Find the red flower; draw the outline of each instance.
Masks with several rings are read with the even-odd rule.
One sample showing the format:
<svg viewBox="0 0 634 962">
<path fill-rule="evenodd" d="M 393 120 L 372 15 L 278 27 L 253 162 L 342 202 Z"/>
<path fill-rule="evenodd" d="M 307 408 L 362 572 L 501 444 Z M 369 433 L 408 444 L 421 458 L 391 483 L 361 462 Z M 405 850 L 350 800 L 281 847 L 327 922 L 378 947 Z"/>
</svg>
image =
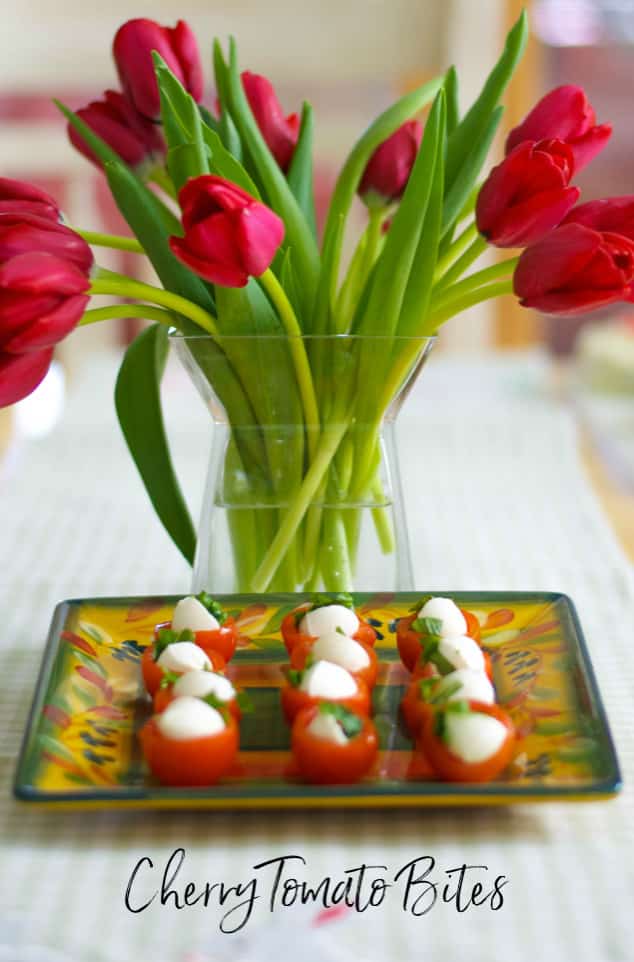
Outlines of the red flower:
<svg viewBox="0 0 634 962">
<path fill-rule="evenodd" d="M 417 121 L 408 121 L 399 128 L 374 151 L 363 174 L 358 191 L 366 203 L 373 195 L 377 195 L 382 204 L 397 201 L 403 195 L 422 140 L 422 125 Z"/>
<path fill-rule="evenodd" d="M 514 275 L 514 289 L 523 306 L 532 307 L 549 314 L 569 315 L 582 313 L 628 298 L 634 277 L 634 242 L 621 235 L 608 232 L 596 231 L 579 224 L 568 224 L 558 228 L 522 253 Z"/>
<path fill-rule="evenodd" d="M 156 121 L 160 116 L 160 100 L 151 53 L 156 50 L 196 102 L 200 102 L 203 94 L 203 73 L 196 39 L 188 24 L 180 20 L 173 29 L 164 27 L 149 19 L 141 18 L 128 21 L 120 27 L 114 39 L 113 53 L 124 94 L 142 115 Z"/>
<path fill-rule="evenodd" d="M 510 152 L 520 143 L 527 140 L 536 141 L 553 138 L 566 141 L 573 151 L 575 170 L 579 170 L 592 160 L 604 147 L 609 139 L 612 130 L 611 125 L 607 124 L 597 126 L 595 113 L 582 88 L 574 85 L 565 85 L 554 89 L 542 98 L 530 112 L 521 124 L 509 132 L 506 143 L 506 153 Z"/>
<path fill-rule="evenodd" d="M 624 196 L 594 200 L 575 207 L 566 217 L 562 223 L 578 223 L 599 231 L 607 231 L 620 234 L 634 241 L 634 195 Z"/>
<path fill-rule="evenodd" d="M 60 213 L 56 201 L 44 191 L 32 184 L 8 178 L 0 177 L 0 214 L 10 213 L 15 214 L 32 214 L 55 221 L 59 221 Z"/>
<path fill-rule="evenodd" d="M 0 348 L 0 408 L 9 406 L 21 400 L 30 394 L 41 382 L 48 371 L 53 357 L 53 348 L 26 354 L 17 355 L 6 353 Z"/>
<path fill-rule="evenodd" d="M 288 170 L 298 140 L 300 120 L 298 114 L 292 113 L 286 117 L 272 85 L 266 77 L 246 71 L 241 74 L 243 87 L 252 112 L 262 135 L 271 152 L 284 172 Z"/>
<path fill-rule="evenodd" d="M 85 274 L 89 273 L 93 264 L 93 255 L 91 249 L 81 236 L 71 229 L 55 221 L 30 214 L 22 215 L 8 213 L 0 215 L 0 263 L 21 254 L 36 252 L 52 254 L 74 265 Z"/>
<path fill-rule="evenodd" d="M 557 225 L 574 205 L 579 196 L 579 188 L 567 186 L 574 171 L 572 149 L 560 140 L 547 140 L 536 143 L 524 142 L 514 148 L 502 162 L 491 170 L 479 193 L 476 208 L 476 222 L 479 230 L 491 244 L 500 247 L 517 247 L 532 244 Z"/>
<path fill-rule="evenodd" d="M 103 100 L 91 102 L 85 107 L 77 111 L 77 115 L 131 167 L 136 168 L 146 165 L 151 166 L 165 151 L 165 145 L 160 132 L 156 125 L 141 115 L 132 104 L 120 92 L 109 90 L 105 92 Z M 68 129 L 69 138 L 75 147 L 97 166 L 101 166 L 101 162 L 73 126 L 69 124 Z"/>
<path fill-rule="evenodd" d="M 229 181 L 214 175 L 204 175 L 188 181 L 179 194 L 185 237 L 170 237 L 170 246 L 173 253 L 197 274 L 215 284 L 230 287 L 244 287 L 250 276 L 259 276 L 268 268 L 283 239 L 284 227 L 282 220 L 269 208 Z"/>
</svg>

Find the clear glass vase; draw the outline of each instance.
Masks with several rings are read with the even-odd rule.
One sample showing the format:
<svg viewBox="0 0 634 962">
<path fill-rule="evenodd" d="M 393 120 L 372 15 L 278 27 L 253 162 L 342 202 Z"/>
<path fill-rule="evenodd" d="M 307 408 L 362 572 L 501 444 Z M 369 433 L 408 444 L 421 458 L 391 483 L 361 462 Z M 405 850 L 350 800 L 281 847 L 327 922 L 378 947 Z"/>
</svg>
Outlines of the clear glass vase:
<svg viewBox="0 0 634 962">
<path fill-rule="evenodd" d="M 432 338 L 343 335 L 321 336 L 187 336 L 173 334 L 173 344 L 213 416 L 213 441 L 199 528 L 192 589 L 221 593 L 275 591 L 388 591 L 413 589 L 413 578 L 395 435 L 396 417 L 433 344 Z"/>
</svg>

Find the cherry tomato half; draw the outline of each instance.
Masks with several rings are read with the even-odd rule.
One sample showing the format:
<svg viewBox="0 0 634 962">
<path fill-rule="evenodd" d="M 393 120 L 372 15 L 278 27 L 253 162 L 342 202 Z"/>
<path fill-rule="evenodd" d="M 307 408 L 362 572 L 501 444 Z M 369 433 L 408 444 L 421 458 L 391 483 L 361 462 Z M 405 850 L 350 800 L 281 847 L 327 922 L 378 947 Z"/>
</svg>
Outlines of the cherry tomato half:
<svg viewBox="0 0 634 962">
<path fill-rule="evenodd" d="M 507 731 L 505 739 L 497 752 L 489 758 L 477 763 L 468 763 L 451 752 L 443 740 L 435 732 L 435 712 L 429 712 L 423 719 L 420 738 L 422 748 L 437 774 L 447 781 L 466 782 L 484 782 L 491 781 L 505 769 L 512 759 L 516 740 L 515 728 L 509 714 L 497 704 L 487 704 L 469 700 L 469 709 L 495 718 L 503 724 Z"/>
<path fill-rule="evenodd" d="M 354 677 L 363 681 L 371 690 L 376 683 L 379 665 L 377 655 L 373 648 L 362 642 L 358 642 L 363 648 L 368 655 L 369 661 L 365 667 L 354 672 L 350 672 Z M 306 666 L 306 661 L 311 652 L 312 647 L 317 639 L 312 639 L 309 641 L 302 641 L 295 645 L 290 653 L 290 659 L 292 667 L 299 670 L 303 670 Z"/>
<path fill-rule="evenodd" d="M 355 679 L 357 686 L 357 692 L 350 697 L 338 699 L 312 696 L 299 688 L 288 684 L 281 689 L 281 702 L 283 711 L 288 723 L 291 724 L 297 715 L 302 709 L 315 706 L 325 700 L 340 704 L 351 711 L 360 715 L 369 716 L 371 704 L 369 690 L 366 684 L 362 681 Z"/>
<path fill-rule="evenodd" d="M 397 645 L 402 662 L 409 671 L 414 671 L 419 661 L 421 654 L 421 635 L 411 628 L 412 623 L 417 619 L 417 612 L 398 620 L 396 625 Z M 460 609 L 467 622 L 467 634 L 480 644 L 480 627 L 476 617 L 464 609 Z"/>
<path fill-rule="evenodd" d="M 170 739 L 162 735 L 154 717 L 143 726 L 139 734 L 144 755 L 151 772 L 161 783 L 174 786 L 204 786 L 212 784 L 229 771 L 234 763 L 237 754 L 239 741 L 237 724 L 233 716 L 227 715 L 226 728 L 214 735 L 188 739 Z"/>
<path fill-rule="evenodd" d="M 378 740 L 375 726 L 367 716 L 359 716 L 362 720 L 362 729 L 358 734 L 350 738 L 346 745 L 340 745 L 314 735 L 307 729 L 319 709 L 314 705 L 303 709 L 298 713 L 293 724 L 291 735 L 291 744 L 292 752 L 298 768 L 303 778 L 310 782 L 324 784 L 342 784 L 356 782 L 367 773 L 375 761 L 378 750 Z"/>
<path fill-rule="evenodd" d="M 150 644 L 144 651 L 141 660 L 141 666 L 143 679 L 145 687 L 149 695 L 154 696 L 159 689 L 163 678 L 164 671 L 162 667 L 158 662 L 154 660 L 154 645 Z M 210 651 L 206 653 L 211 663 L 212 670 L 218 672 L 222 672 L 226 666 L 225 661 L 222 655 L 215 651 Z"/>
<path fill-rule="evenodd" d="M 287 650 L 290 654 L 296 645 L 303 642 L 312 642 L 316 640 L 316 636 L 312 636 L 299 631 L 295 619 L 299 611 L 307 611 L 310 609 L 298 609 L 285 616 L 281 625 L 281 631 L 284 643 Z M 376 641 L 376 633 L 373 627 L 357 615 L 359 619 L 359 625 L 356 631 L 351 637 L 360 642 L 372 648 Z"/>
<path fill-rule="evenodd" d="M 165 687 L 160 688 L 154 693 L 153 704 L 155 714 L 161 714 L 165 709 L 176 697 L 173 692 L 173 683 Z M 241 712 L 236 698 L 234 698 L 224 703 L 224 707 L 231 713 L 235 720 L 239 722 L 241 717 Z"/>
</svg>

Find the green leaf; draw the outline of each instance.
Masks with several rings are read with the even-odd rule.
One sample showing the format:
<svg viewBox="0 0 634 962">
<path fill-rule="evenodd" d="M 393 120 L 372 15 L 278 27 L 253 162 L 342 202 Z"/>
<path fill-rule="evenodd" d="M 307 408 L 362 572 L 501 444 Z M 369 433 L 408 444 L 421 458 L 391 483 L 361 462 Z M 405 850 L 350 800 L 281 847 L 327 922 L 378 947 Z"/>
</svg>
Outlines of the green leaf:
<svg viewBox="0 0 634 962">
<path fill-rule="evenodd" d="M 442 230 L 443 235 L 460 219 L 462 210 L 469 198 L 474 185 L 487 156 L 503 113 L 503 109 L 500 105 L 492 113 L 487 124 L 472 150 L 466 158 L 445 198 L 443 211 Z"/>
<path fill-rule="evenodd" d="M 198 109 L 204 125 L 217 133 L 219 132 L 219 121 L 213 116 L 209 110 L 202 105 L 198 103 Z"/>
<path fill-rule="evenodd" d="M 208 128 L 203 127 L 203 134 L 207 146 L 211 154 L 211 166 L 214 173 L 227 179 L 241 187 L 252 196 L 259 200 L 260 194 L 257 186 L 247 171 L 231 152 L 227 150 L 218 134 Z"/>
<path fill-rule="evenodd" d="M 444 86 L 446 98 L 447 114 L 447 134 L 450 135 L 459 123 L 458 75 L 455 66 L 452 65 L 446 72 L 444 82 Z"/>
<path fill-rule="evenodd" d="M 179 191 L 190 178 L 198 176 L 198 160 L 196 148 L 191 144 L 182 144 L 168 149 L 167 158 L 167 168 L 171 179 L 177 192 Z"/>
<path fill-rule="evenodd" d="M 344 592 L 338 593 L 316 593 L 311 596 L 311 606 L 310 610 L 313 611 L 323 607 L 327 607 L 333 605 L 339 605 L 354 611 L 354 602 L 351 594 Z M 302 615 L 306 614 L 305 610 Z"/>
<path fill-rule="evenodd" d="M 526 46 L 528 31 L 528 19 L 524 10 L 508 35 L 502 55 L 489 75 L 479 96 L 452 134 L 448 143 L 446 167 L 446 179 L 449 189 L 453 186 L 466 159 L 487 130 L 491 116 L 509 82 Z"/>
<path fill-rule="evenodd" d="M 363 720 L 340 704 L 332 702 L 323 702 L 319 704 L 319 713 L 334 717 L 348 739 L 351 739 L 360 733 L 363 727 Z"/>
<path fill-rule="evenodd" d="M 193 564 L 196 542 L 195 531 L 172 464 L 163 421 L 160 398 L 160 383 L 168 350 L 167 331 L 164 326 L 156 324 L 143 331 L 128 348 L 118 374 L 115 390 L 115 404 L 118 418 L 127 444 L 155 510 L 166 530 L 187 561 Z"/>
<path fill-rule="evenodd" d="M 287 176 L 288 184 L 314 235 L 316 236 L 316 226 L 313 175 L 313 136 L 314 128 L 313 111 L 310 104 L 304 102 L 298 140 L 291 161 Z"/>
<path fill-rule="evenodd" d="M 203 124 L 198 106 L 193 98 L 185 89 L 178 79 L 171 71 L 158 52 L 153 51 L 152 55 L 161 103 L 161 117 L 167 142 L 170 148 L 188 144 L 194 149 L 196 160 L 196 177 L 209 172 L 208 159 L 202 132 Z"/>
<path fill-rule="evenodd" d="M 442 620 L 440 619 L 429 617 L 422 618 L 418 618 L 411 624 L 411 630 L 435 637 L 440 637 L 442 630 Z"/>
<path fill-rule="evenodd" d="M 227 616 L 221 604 L 214 599 L 210 594 L 204 591 L 200 591 L 195 597 L 218 622 L 221 626 L 226 621 Z"/>
</svg>

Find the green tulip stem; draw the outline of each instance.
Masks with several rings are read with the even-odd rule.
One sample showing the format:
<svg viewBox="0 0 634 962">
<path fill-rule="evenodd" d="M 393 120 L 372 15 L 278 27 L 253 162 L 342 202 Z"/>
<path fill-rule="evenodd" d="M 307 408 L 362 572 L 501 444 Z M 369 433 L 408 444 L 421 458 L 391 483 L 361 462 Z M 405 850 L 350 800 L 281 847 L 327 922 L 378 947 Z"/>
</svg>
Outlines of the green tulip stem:
<svg viewBox="0 0 634 962">
<path fill-rule="evenodd" d="M 145 250 L 136 238 L 109 234 L 85 230 L 69 225 L 65 225 L 68 226 L 83 238 L 89 244 L 94 246 L 126 251 L 135 253 L 144 254 Z"/>
<path fill-rule="evenodd" d="M 462 254 L 445 272 L 436 285 L 436 292 L 443 290 L 448 287 L 461 277 L 464 273 L 481 255 L 486 250 L 488 245 L 486 239 L 478 234 Z"/>
<path fill-rule="evenodd" d="M 115 304 L 87 310 L 81 319 L 78 326 L 84 326 L 105 320 L 136 317 L 150 321 L 156 321 L 172 327 L 178 325 L 173 314 L 163 309 L 144 304 Z"/>
<path fill-rule="evenodd" d="M 444 255 L 438 259 L 434 274 L 434 283 L 440 283 L 443 277 L 451 266 L 477 238 L 478 234 L 475 221 L 469 224 L 458 236 L 452 243 Z"/>
<path fill-rule="evenodd" d="M 282 286 L 273 272 L 269 268 L 258 278 L 272 301 L 289 336 L 289 347 L 293 361 L 303 406 L 310 457 L 314 456 L 317 444 L 320 419 L 311 370 L 302 336 L 302 331 L 292 306 Z"/>
<path fill-rule="evenodd" d="M 481 302 L 507 294 L 513 294 L 513 286 L 512 277 L 503 280 L 481 286 L 471 292 L 444 303 L 440 309 L 430 315 L 425 325 L 426 330 L 421 332 L 421 336 L 431 336 L 436 332 L 439 326 L 454 316 L 469 308 Z"/>
<path fill-rule="evenodd" d="M 468 294 L 490 282 L 507 276 L 513 273 L 519 260 L 519 255 L 512 258 L 508 258 L 472 274 L 462 280 L 442 290 L 437 298 L 432 298 L 432 306 L 434 311 L 441 311 L 446 303 Z"/>
<path fill-rule="evenodd" d="M 353 254 L 347 273 L 339 291 L 335 311 L 335 325 L 337 333 L 344 333 L 348 331 L 354 315 L 354 311 L 371 270 L 380 251 L 383 238 L 382 230 L 387 211 L 387 207 L 369 207 L 369 214 L 368 223 Z"/>
<path fill-rule="evenodd" d="M 216 318 L 198 305 L 177 294 L 100 268 L 92 282 L 89 294 L 94 295 L 109 295 L 148 301 L 188 318 L 212 336 L 217 336 Z"/>
</svg>

